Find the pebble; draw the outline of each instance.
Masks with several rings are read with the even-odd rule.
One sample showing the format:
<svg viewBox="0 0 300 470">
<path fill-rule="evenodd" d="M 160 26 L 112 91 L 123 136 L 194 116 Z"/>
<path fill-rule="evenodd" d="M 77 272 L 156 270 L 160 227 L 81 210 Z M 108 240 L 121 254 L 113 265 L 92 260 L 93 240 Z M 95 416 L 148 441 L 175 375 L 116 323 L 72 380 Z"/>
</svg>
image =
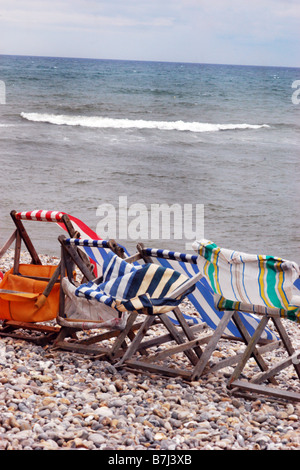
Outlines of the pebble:
<svg viewBox="0 0 300 470">
<path fill-rule="evenodd" d="M 133 373 L 127 370 L 117 369 L 111 364 L 105 361 L 94 360 L 87 356 L 60 351 L 15 339 L 2 337 L 0 341 L 0 450 L 65 450 L 69 449 L 98 450 L 167 450 L 171 451 L 212 450 L 300 450 L 300 403 L 282 403 L 261 398 L 252 401 L 230 395 L 226 387 L 227 379 L 222 371 L 188 384 L 179 378 L 164 378 L 159 376 Z M 299 326 L 291 325 L 290 330 L 299 341 Z"/>
</svg>

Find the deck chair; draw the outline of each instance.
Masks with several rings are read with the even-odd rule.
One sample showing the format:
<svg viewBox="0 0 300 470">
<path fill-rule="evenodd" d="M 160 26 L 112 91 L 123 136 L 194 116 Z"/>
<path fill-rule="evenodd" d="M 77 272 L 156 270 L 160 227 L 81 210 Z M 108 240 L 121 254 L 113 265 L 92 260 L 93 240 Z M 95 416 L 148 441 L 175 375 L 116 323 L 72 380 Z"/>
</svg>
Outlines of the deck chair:
<svg viewBox="0 0 300 470">
<path fill-rule="evenodd" d="M 101 239 L 94 231 L 79 219 L 67 214 L 69 219 L 74 227 L 80 235 L 80 239 L 76 243 L 76 247 L 87 256 L 93 268 L 93 271 L 96 277 L 100 277 L 102 274 L 102 269 L 107 251 L 105 247 L 109 242 L 109 249 L 111 250 L 120 257 L 136 265 L 140 265 L 136 256 L 131 257 L 130 254 L 126 248 L 118 243 L 114 240 L 110 240 L 106 241 Z M 185 319 L 189 322 L 202 323 L 201 318 L 191 317 L 184 315 Z M 178 322 L 171 311 L 166 314 L 174 324 L 178 324 Z M 188 274 L 191 278 L 195 273 L 192 274 L 180 271 L 185 275 Z M 65 226 L 61 224 L 62 228 L 66 230 Z M 103 247 L 101 241 L 104 241 Z M 172 266 L 163 266 L 167 268 Z M 176 266 L 172 268 L 177 270 Z M 75 245 L 75 241 L 71 242 Z"/>
<path fill-rule="evenodd" d="M 167 331 L 164 335 L 164 327 L 159 336 L 156 331 L 153 339 L 149 341 L 150 329 L 152 328 L 151 319 L 145 319 L 145 323 L 138 333 L 136 338 L 118 363 L 118 367 L 125 367 L 172 376 L 180 376 L 187 380 L 193 381 L 198 380 L 201 375 L 227 367 L 237 362 L 237 358 L 232 358 L 230 362 L 214 364 L 212 369 L 208 367 L 208 360 L 205 359 L 207 352 L 204 348 L 214 336 L 213 330 L 222 331 L 220 337 L 226 340 L 242 341 L 239 330 L 233 321 L 227 322 L 226 328 L 222 327 L 222 314 L 215 309 L 212 290 L 200 272 L 197 264 L 198 256 L 166 250 L 150 248 L 146 248 L 140 242 L 137 246 L 137 253 L 127 260 L 132 262 L 142 260 L 147 263 L 156 263 L 164 267 L 171 268 L 176 270 L 191 278 L 198 274 L 198 280 L 192 293 L 188 294 L 188 300 L 195 306 L 195 314 L 191 315 L 183 314 L 177 307 L 172 311 L 173 318 L 169 315 L 175 325 L 179 327 L 180 344 L 174 344 L 174 336 Z M 249 313 L 241 313 L 241 321 L 245 330 L 252 334 L 259 322 Z M 264 328 L 261 342 L 265 347 L 271 343 L 273 348 L 278 338 L 270 329 Z M 170 357 L 175 356 L 183 362 L 181 367 L 175 367 L 174 357 L 170 362 Z M 153 352 L 153 348 L 162 348 L 162 352 Z M 193 360 L 186 361 L 189 355 Z M 148 357 L 144 354 L 148 351 Z"/>
<path fill-rule="evenodd" d="M 154 323 L 158 318 L 167 323 L 171 331 L 177 331 L 166 314 L 179 304 L 182 300 L 194 287 L 199 275 L 191 279 L 171 269 L 148 264 L 143 266 L 132 264 L 121 258 L 111 250 L 107 250 L 107 242 L 102 240 L 81 239 L 69 239 L 60 235 L 59 240 L 62 246 L 62 270 L 67 272 L 68 277 L 63 278 L 61 286 L 61 294 L 60 313 L 56 321 L 64 327 L 55 342 L 55 347 L 93 355 L 98 358 L 113 360 L 121 356 L 127 347 L 126 340 L 134 338 L 134 331 L 139 329 L 143 323 L 137 321 L 142 314 L 150 317 Z M 84 265 L 78 256 L 77 247 L 86 247 L 106 250 L 103 258 L 102 275 L 97 278 L 91 272 L 87 272 Z M 68 337 L 68 329 L 86 330 L 99 329 L 110 330 L 87 339 L 72 341 L 65 341 L 64 332 Z M 87 283 L 76 284 L 70 262 L 74 262 L 88 280 Z M 113 338 L 113 344 L 103 346 L 103 342 Z M 101 342 L 101 345 L 95 344 Z"/>
<path fill-rule="evenodd" d="M 0 319 L 2 323 L 0 331 L 0 336 L 8 336 L 43 344 L 50 342 L 57 334 L 60 328 L 42 324 L 56 318 L 59 304 L 59 285 L 60 267 L 56 265 L 43 265 L 27 231 L 23 225 L 23 220 L 33 220 L 43 222 L 54 222 L 62 224 L 71 236 L 77 234 L 67 215 L 56 211 L 39 211 L 21 212 L 11 211 L 11 216 L 16 228 L 0 251 L 0 259 L 14 242 L 14 266 L 3 277 L 0 284 Z M 20 256 L 22 243 L 24 243 L 32 259 L 30 264 L 20 264 Z"/>
<path fill-rule="evenodd" d="M 228 382 L 228 386 L 233 392 L 248 396 L 260 394 L 275 398 L 300 401 L 300 394 L 286 389 L 283 378 L 279 388 L 277 378 L 286 367 L 293 367 L 298 379 L 300 378 L 300 351 L 295 350 L 283 324 L 287 320 L 291 320 L 300 324 L 300 299 L 299 292 L 295 288 L 295 283 L 299 278 L 299 268 L 297 264 L 283 259 L 267 256 L 247 254 L 220 248 L 211 241 L 203 240 L 193 245 L 198 254 L 198 267 L 209 283 L 215 294 L 215 304 L 217 309 L 223 313 L 223 330 L 231 319 L 235 322 L 241 333 L 246 344 L 245 350 L 240 356 L 237 364 Z M 263 358 L 257 348 L 262 332 L 270 320 L 280 338 L 285 357 L 274 364 L 268 365 L 267 359 Z M 253 335 L 249 336 L 242 326 L 238 312 L 250 312 L 261 318 Z M 212 338 L 209 348 L 210 355 L 216 345 L 219 337 Z M 253 358 L 260 369 L 258 374 L 253 374 Z M 241 380 L 241 375 L 250 374 L 250 378 Z M 270 386 L 270 382 L 278 387 Z"/>
<path fill-rule="evenodd" d="M 215 307 L 214 300 L 214 292 L 203 275 L 197 282 L 194 291 L 188 295 L 188 299 L 192 304 L 197 312 L 197 316 L 190 317 L 186 316 L 187 320 L 196 324 L 203 321 L 211 330 L 216 330 L 222 318 L 223 314 Z M 140 242 L 137 246 L 138 252 L 137 256 L 149 262 L 158 262 L 161 266 L 172 268 L 190 277 L 192 277 L 200 271 L 197 263 L 198 257 L 197 255 L 188 254 L 176 252 L 164 249 L 146 248 Z M 253 334 L 258 325 L 259 320 L 250 313 L 246 312 L 240 312 L 241 320 L 250 335 Z M 224 332 L 227 336 L 237 340 L 241 338 L 240 332 L 233 321 L 229 321 Z M 262 340 L 266 342 L 278 339 L 276 335 L 273 331 L 266 327 L 262 333 Z"/>
<path fill-rule="evenodd" d="M 97 239 L 81 239 L 67 238 L 63 234 L 58 237 L 61 246 L 61 275 L 62 279 L 60 295 L 59 313 L 55 321 L 62 327 L 53 345 L 54 349 L 60 349 L 88 355 L 98 359 L 110 359 L 120 353 L 122 348 L 126 347 L 126 338 L 134 334 L 134 326 L 135 316 L 128 319 L 126 315 L 120 316 L 118 312 L 109 306 L 99 305 L 84 299 L 77 298 L 75 294 L 76 288 L 85 282 L 90 282 L 96 279 L 96 273 L 100 273 L 100 279 L 103 272 L 103 261 L 112 254 L 119 253 L 119 247 L 115 248 L 115 242 Z M 96 269 L 91 269 L 80 256 L 82 248 L 87 251 L 90 260 L 94 260 Z M 81 278 L 77 278 L 74 268 L 80 273 Z M 81 332 L 88 334 L 82 337 Z"/>
</svg>

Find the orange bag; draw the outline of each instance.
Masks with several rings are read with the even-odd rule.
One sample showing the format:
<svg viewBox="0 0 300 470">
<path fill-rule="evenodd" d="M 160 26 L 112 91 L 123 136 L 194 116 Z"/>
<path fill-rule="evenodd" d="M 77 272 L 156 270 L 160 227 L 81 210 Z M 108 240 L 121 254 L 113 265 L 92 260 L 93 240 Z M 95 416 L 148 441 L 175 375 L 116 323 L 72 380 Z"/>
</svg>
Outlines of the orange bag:
<svg viewBox="0 0 300 470">
<path fill-rule="evenodd" d="M 29 322 L 40 322 L 52 320 L 57 317 L 59 306 L 59 283 L 56 283 L 47 298 L 43 298 L 43 293 L 49 281 L 39 280 L 23 277 L 22 276 L 30 276 L 46 278 L 51 278 L 57 267 L 58 266 L 47 265 L 19 264 L 19 273 L 22 275 L 14 275 L 12 269 L 5 274 L 0 284 L 0 320 L 11 320 Z"/>
</svg>

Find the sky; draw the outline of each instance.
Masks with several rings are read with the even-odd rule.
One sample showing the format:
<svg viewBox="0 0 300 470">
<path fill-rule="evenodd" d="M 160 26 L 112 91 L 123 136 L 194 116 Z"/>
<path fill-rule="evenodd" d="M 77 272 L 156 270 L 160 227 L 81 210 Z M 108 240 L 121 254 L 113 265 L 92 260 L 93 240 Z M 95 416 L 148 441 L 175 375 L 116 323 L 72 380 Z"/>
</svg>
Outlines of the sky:
<svg viewBox="0 0 300 470">
<path fill-rule="evenodd" d="M 0 0 L 0 54 L 134 60 L 252 65 L 283 66 L 300 67 L 300 0 L 59 0 Z"/>
</svg>

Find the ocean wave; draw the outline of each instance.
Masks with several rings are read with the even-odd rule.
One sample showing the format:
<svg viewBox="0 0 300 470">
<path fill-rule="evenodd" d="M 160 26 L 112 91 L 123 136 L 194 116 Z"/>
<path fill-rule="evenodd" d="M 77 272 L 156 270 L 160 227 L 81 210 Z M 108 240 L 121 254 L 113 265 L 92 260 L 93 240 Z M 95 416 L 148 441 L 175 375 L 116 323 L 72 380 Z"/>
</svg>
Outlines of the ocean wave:
<svg viewBox="0 0 300 470">
<path fill-rule="evenodd" d="M 79 126 L 93 128 L 105 128 L 128 129 L 132 128 L 141 129 L 148 129 L 171 130 L 197 132 L 211 132 L 231 130 L 236 130 L 257 129 L 269 127 L 267 124 L 262 124 L 256 125 L 244 123 L 240 124 L 228 123 L 230 124 L 219 124 L 199 122 L 185 122 L 180 120 L 176 121 L 153 121 L 141 120 L 119 119 L 110 118 L 98 116 L 76 116 L 60 115 L 36 113 L 26 113 L 22 112 L 21 117 L 27 120 L 36 122 L 47 123 L 58 125 Z"/>
</svg>

